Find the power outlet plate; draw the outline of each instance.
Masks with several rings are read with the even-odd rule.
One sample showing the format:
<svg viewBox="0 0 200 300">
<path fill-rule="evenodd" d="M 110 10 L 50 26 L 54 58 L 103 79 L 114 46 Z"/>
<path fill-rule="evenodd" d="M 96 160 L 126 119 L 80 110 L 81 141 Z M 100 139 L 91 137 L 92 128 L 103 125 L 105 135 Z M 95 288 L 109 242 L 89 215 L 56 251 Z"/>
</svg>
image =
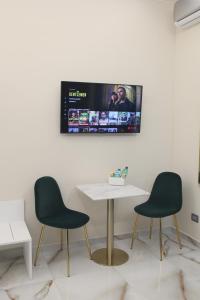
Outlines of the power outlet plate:
<svg viewBox="0 0 200 300">
<path fill-rule="evenodd" d="M 199 216 L 196 214 L 192 213 L 191 216 L 191 220 L 194 222 L 199 223 Z"/>
</svg>

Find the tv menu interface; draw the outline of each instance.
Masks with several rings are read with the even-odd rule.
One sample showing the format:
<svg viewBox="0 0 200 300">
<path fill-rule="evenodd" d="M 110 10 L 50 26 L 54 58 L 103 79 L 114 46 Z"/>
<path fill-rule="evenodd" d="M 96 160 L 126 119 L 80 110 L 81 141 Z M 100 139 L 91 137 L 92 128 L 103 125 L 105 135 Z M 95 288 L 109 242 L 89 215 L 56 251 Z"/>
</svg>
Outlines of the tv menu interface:
<svg viewBox="0 0 200 300">
<path fill-rule="evenodd" d="M 61 133 L 136 133 L 140 132 L 141 116 L 142 92 L 142 86 L 138 85 L 111 84 L 97 83 L 69 82 L 63 80 L 61 83 Z"/>
</svg>

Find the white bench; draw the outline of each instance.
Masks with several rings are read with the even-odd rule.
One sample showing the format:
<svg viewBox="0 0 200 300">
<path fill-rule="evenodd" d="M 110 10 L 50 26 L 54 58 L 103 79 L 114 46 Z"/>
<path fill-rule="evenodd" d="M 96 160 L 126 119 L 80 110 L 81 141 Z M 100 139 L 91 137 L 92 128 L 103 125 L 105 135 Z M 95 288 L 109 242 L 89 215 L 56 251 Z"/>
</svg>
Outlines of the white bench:
<svg viewBox="0 0 200 300">
<path fill-rule="evenodd" d="M 29 277 L 32 278 L 32 240 L 24 219 L 24 200 L 10 200 L 8 201 L 0 201 L 0 247 L 3 246 L 9 246 L 14 245 L 18 246 L 18 245 L 22 244 L 24 251 L 24 257 L 27 270 Z"/>
</svg>

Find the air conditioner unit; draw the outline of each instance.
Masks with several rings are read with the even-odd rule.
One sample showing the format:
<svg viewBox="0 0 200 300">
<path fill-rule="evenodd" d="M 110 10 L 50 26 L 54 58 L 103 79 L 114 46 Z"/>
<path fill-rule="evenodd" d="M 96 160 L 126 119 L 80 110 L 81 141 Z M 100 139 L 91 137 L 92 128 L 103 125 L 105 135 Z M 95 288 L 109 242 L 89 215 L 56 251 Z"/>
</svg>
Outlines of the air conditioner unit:
<svg viewBox="0 0 200 300">
<path fill-rule="evenodd" d="M 199 22 L 200 22 L 200 0 L 180 0 L 176 1 L 174 9 L 174 18 L 175 24 L 178 28 L 179 27 L 185 28 L 193 25 Z"/>
</svg>

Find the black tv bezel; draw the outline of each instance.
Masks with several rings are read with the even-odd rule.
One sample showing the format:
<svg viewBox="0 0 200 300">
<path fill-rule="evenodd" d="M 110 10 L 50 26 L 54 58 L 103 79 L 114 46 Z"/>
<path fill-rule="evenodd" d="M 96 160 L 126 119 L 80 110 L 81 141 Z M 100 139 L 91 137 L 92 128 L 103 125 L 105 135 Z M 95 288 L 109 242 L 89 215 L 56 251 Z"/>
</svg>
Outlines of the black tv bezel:
<svg viewBox="0 0 200 300">
<path fill-rule="evenodd" d="M 61 84 L 60 105 L 60 132 L 61 134 L 74 135 L 95 135 L 99 134 L 110 135 L 124 135 L 137 134 L 141 132 L 141 123 L 142 109 L 143 91 L 143 85 L 138 84 L 120 83 L 111 83 L 93 82 L 75 81 L 61 81 L 60 84 Z M 63 91 L 64 87 L 62 86 L 66 83 L 77 83 L 94 84 L 113 85 L 118 85 L 127 86 L 125 85 L 132 86 L 137 86 L 141 87 L 141 98 L 140 123 L 139 131 L 137 132 L 94 132 L 69 132 L 65 130 L 64 131 L 63 117 L 64 107 L 63 98 L 62 96 L 64 92 Z"/>
</svg>

